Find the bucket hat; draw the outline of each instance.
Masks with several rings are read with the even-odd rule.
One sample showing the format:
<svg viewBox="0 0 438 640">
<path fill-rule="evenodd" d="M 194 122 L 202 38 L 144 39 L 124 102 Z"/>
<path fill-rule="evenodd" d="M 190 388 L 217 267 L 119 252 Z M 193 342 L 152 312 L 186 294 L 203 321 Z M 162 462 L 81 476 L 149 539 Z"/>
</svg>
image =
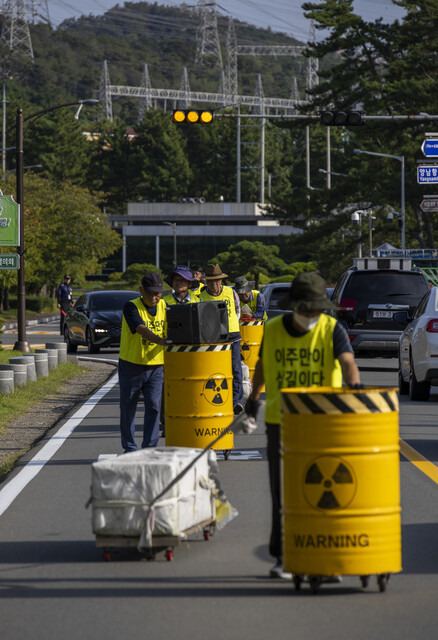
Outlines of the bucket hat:
<svg viewBox="0 0 438 640">
<path fill-rule="evenodd" d="M 158 273 L 152 272 L 145 274 L 142 279 L 141 283 L 144 291 L 146 292 L 163 293 L 163 284 L 161 276 Z"/>
<path fill-rule="evenodd" d="M 316 272 L 305 272 L 297 275 L 292 282 L 288 293 L 280 302 L 279 307 L 285 309 L 290 309 L 295 311 L 304 313 L 314 311 L 321 311 L 335 307 L 327 296 L 325 280 Z"/>
<path fill-rule="evenodd" d="M 212 280 L 223 279 L 228 277 L 228 274 L 222 273 L 222 271 L 219 265 L 220 264 L 210 264 L 212 263 L 208 264 L 207 265 L 205 272 L 205 280 Z"/>
<path fill-rule="evenodd" d="M 172 287 L 173 279 L 174 276 L 177 275 L 183 278 L 191 283 L 197 281 L 197 279 L 193 277 L 191 269 L 183 265 L 177 265 L 173 271 L 164 279 L 165 283 Z"/>
<path fill-rule="evenodd" d="M 235 284 L 234 289 L 238 294 L 249 293 L 251 292 L 255 285 L 255 281 L 248 281 L 246 277 L 245 276 L 241 276 L 235 279 Z"/>
</svg>

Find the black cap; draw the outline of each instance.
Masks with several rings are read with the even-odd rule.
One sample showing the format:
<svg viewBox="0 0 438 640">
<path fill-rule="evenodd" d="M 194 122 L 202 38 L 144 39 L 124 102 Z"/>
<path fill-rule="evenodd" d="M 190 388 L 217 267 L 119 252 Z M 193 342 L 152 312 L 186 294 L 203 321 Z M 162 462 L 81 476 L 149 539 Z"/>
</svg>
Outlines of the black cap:
<svg viewBox="0 0 438 640">
<path fill-rule="evenodd" d="M 64 279 L 71 279 L 71 276 L 69 275 L 64 275 Z"/>
<path fill-rule="evenodd" d="M 163 282 L 161 276 L 157 273 L 151 272 L 144 275 L 141 282 L 144 291 L 146 292 L 163 293 Z"/>
</svg>

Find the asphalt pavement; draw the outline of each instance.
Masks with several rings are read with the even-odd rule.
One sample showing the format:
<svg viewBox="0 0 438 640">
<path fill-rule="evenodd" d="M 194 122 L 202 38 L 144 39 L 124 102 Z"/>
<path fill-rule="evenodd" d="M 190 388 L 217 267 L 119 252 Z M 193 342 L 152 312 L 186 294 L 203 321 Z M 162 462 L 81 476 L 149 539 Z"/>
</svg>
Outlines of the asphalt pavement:
<svg viewBox="0 0 438 640">
<path fill-rule="evenodd" d="M 315 596 L 306 584 L 298 594 L 290 581 L 272 580 L 267 576 L 272 563 L 267 546 L 270 516 L 266 446 L 262 416 L 255 434 L 235 436 L 235 447 L 229 460 L 219 460 L 220 478 L 225 494 L 240 514 L 207 542 L 200 534 L 176 547 L 172 563 L 160 552 L 154 561 L 145 561 L 135 548 L 115 549 L 110 562 L 105 562 L 91 530 L 91 511 L 84 507 L 90 495 L 91 463 L 100 456 L 121 454 L 118 420 L 118 385 L 114 377 L 84 406 L 76 408 L 33 449 L 21 459 L 17 467 L 0 486 L 0 616 L 3 639 L 8 640 L 41 637 L 45 640 L 103 638 L 107 640 L 145 636 L 151 640 L 167 638 L 185 640 L 202 634 L 211 639 L 247 639 L 319 637 L 329 640 L 384 638 L 410 640 L 419 636 L 435 638 L 438 619 L 435 600 L 438 589 L 438 516 L 437 483 L 418 466 L 402 456 L 400 461 L 402 514 L 403 572 L 392 576 L 386 593 L 380 593 L 374 577 L 367 589 L 363 589 L 357 576 L 345 577 L 341 585 L 324 585 Z M 413 403 L 402 397 L 400 408 L 400 435 L 411 446 L 435 468 L 438 458 L 438 428 L 436 422 L 438 395 L 432 394 L 429 403 Z M 361 375 L 366 385 L 396 386 L 396 374 L 368 360 L 366 365 L 375 369 Z M 100 357 L 117 359 L 115 350 L 104 350 Z M 140 426 L 143 412 L 139 408 L 137 420 Z"/>
</svg>

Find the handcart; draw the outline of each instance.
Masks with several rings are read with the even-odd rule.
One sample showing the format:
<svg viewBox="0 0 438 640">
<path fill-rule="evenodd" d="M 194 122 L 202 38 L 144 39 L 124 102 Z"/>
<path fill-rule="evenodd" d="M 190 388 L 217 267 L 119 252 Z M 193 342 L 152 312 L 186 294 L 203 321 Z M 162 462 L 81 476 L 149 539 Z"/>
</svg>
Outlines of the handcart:
<svg viewBox="0 0 438 640">
<path fill-rule="evenodd" d="M 216 524 L 215 520 L 201 522 L 182 532 L 177 536 L 164 535 L 152 537 L 152 547 L 141 548 L 141 552 L 146 560 L 154 560 L 158 553 L 164 552 L 167 561 L 172 561 L 174 548 L 187 540 L 189 536 L 198 533 L 202 531 L 204 540 L 208 541 L 215 531 Z M 114 536 L 98 536 L 96 538 L 96 546 L 103 549 L 103 559 L 110 562 L 112 554 L 112 549 L 117 548 L 139 547 L 140 537 Z"/>
</svg>

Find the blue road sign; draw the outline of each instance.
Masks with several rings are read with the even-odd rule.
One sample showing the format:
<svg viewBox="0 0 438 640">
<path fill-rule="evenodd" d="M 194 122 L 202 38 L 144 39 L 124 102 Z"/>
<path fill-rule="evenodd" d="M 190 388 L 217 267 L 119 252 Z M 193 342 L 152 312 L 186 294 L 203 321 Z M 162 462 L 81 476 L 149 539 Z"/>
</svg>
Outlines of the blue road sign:
<svg viewBox="0 0 438 640">
<path fill-rule="evenodd" d="M 422 142 L 421 150 L 426 158 L 438 157 L 438 139 L 427 139 Z"/>
<path fill-rule="evenodd" d="M 417 165 L 417 184 L 431 184 L 438 183 L 438 164 L 434 165 Z"/>
</svg>

